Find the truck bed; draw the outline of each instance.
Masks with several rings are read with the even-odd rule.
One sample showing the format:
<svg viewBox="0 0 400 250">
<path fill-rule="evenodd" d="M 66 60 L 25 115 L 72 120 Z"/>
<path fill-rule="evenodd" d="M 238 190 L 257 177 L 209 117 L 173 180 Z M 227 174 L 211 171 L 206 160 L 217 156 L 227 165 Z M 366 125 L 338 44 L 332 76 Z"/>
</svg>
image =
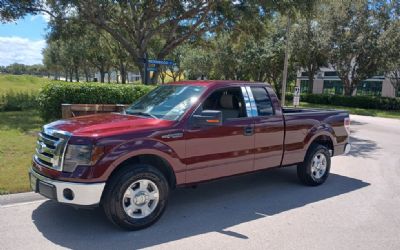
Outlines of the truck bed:
<svg viewBox="0 0 400 250">
<path fill-rule="evenodd" d="M 297 114 L 302 113 L 300 114 L 322 113 L 332 113 L 336 112 L 339 113 L 343 112 L 347 112 L 347 111 L 332 109 L 311 108 L 300 108 L 284 107 L 283 109 L 282 107 L 283 114 L 288 115 L 293 114 Z"/>
</svg>

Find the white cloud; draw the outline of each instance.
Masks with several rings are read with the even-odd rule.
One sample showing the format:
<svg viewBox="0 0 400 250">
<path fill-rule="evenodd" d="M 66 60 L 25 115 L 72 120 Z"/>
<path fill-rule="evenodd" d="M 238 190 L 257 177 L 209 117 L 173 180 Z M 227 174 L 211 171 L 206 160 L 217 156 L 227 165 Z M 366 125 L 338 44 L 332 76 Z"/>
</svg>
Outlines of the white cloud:
<svg viewBox="0 0 400 250">
<path fill-rule="evenodd" d="M 50 20 L 50 15 L 46 13 L 42 13 L 44 14 L 40 15 L 44 21 L 48 23 Z"/>
<path fill-rule="evenodd" d="M 30 21 L 34 21 L 38 19 L 38 18 L 42 18 L 44 22 L 45 21 L 47 24 L 50 20 L 50 15 L 46 13 L 42 13 L 44 14 L 32 15 L 30 17 Z"/>
<path fill-rule="evenodd" d="M 43 56 L 42 55 L 42 50 L 46 45 L 46 40 L 39 40 L 35 41 L 25 38 L 18 37 L 12 36 L 14 37 L 0 37 L 0 65 L 5 66 L 14 63 L 20 63 L 29 65 L 36 64 L 41 64 Z"/>
</svg>

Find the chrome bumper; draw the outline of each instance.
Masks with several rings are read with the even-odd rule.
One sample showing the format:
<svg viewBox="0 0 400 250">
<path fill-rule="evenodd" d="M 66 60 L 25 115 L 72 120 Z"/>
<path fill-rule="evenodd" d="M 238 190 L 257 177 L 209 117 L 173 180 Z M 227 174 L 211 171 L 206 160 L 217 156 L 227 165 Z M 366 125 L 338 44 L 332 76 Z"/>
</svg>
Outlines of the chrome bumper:
<svg viewBox="0 0 400 250">
<path fill-rule="evenodd" d="M 57 201 L 61 203 L 65 203 L 74 205 L 87 206 L 91 206 L 99 204 L 106 183 L 95 183 L 91 184 L 59 181 L 48 178 L 39 174 L 32 169 L 30 169 L 29 173 L 31 186 L 32 190 L 46 197 Z"/>
</svg>

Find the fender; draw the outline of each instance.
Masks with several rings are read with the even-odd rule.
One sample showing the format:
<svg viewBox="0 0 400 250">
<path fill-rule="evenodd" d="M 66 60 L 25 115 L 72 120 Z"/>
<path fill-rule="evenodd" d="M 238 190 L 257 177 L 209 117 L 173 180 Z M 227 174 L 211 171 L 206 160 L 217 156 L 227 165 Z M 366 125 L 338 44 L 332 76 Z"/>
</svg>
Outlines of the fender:
<svg viewBox="0 0 400 250">
<path fill-rule="evenodd" d="M 93 173 L 93 178 L 97 178 L 102 181 L 106 181 L 111 174 L 120 164 L 129 159 L 136 156 L 143 155 L 154 155 L 159 157 L 163 159 L 172 167 L 172 171 L 176 174 L 177 184 L 184 182 L 184 178 L 185 164 L 181 162 L 179 158 L 177 153 L 168 145 L 164 142 L 149 138 L 142 138 L 122 144 L 115 147 L 105 155 L 101 161 L 97 163 Z"/>
<path fill-rule="evenodd" d="M 304 146 L 305 144 L 304 150 L 307 151 L 310 146 L 318 136 L 328 136 L 331 140 L 334 147 L 337 143 L 337 142 L 334 129 L 328 124 L 326 123 L 321 123 L 312 127 L 309 132 L 306 136 L 304 140 Z"/>
</svg>

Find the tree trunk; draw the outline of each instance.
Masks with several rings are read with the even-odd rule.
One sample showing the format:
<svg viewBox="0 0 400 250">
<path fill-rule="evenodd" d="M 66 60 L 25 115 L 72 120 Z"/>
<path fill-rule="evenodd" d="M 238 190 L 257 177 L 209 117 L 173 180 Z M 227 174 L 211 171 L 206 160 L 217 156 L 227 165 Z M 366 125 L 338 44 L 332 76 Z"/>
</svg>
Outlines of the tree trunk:
<svg viewBox="0 0 400 250">
<path fill-rule="evenodd" d="M 111 73 L 109 69 L 107 72 L 108 76 L 107 77 L 107 82 L 110 83 L 111 83 Z"/>
<path fill-rule="evenodd" d="M 75 76 L 76 82 L 79 82 L 79 71 L 77 66 L 75 69 Z"/>
<path fill-rule="evenodd" d="M 103 83 L 104 83 L 105 79 L 105 70 L 103 66 L 102 65 L 99 69 L 100 75 L 100 82 Z"/>
<path fill-rule="evenodd" d="M 151 84 L 157 84 L 159 75 L 160 75 L 159 70 L 158 72 L 159 67 L 156 67 L 157 71 L 154 71 L 151 79 Z"/>
<path fill-rule="evenodd" d="M 348 79 L 342 79 L 343 84 L 344 88 L 344 92 L 345 96 L 352 96 L 353 92 L 354 89 L 353 89 L 351 81 Z"/>
<path fill-rule="evenodd" d="M 89 73 L 87 68 L 86 66 L 84 70 L 86 82 L 89 82 Z"/>
<path fill-rule="evenodd" d="M 69 71 L 70 82 L 73 82 L 73 71 L 71 68 Z"/>
<path fill-rule="evenodd" d="M 121 60 L 120 65 L 121 82 L 122 84 L 126 84 L 126 73 L 127 75 L 126 69 L 126 65 L 124 65 L 124 64 Z"/>
</svg>

